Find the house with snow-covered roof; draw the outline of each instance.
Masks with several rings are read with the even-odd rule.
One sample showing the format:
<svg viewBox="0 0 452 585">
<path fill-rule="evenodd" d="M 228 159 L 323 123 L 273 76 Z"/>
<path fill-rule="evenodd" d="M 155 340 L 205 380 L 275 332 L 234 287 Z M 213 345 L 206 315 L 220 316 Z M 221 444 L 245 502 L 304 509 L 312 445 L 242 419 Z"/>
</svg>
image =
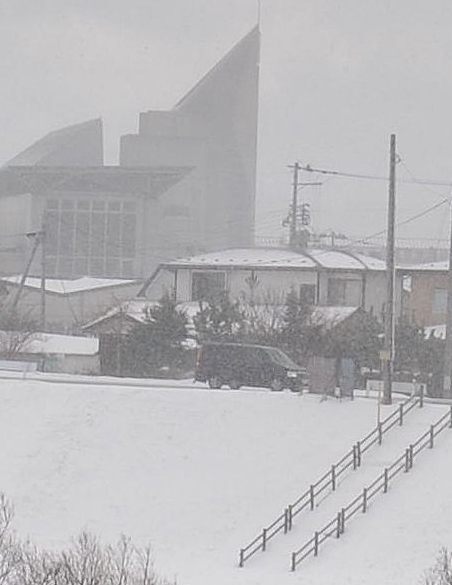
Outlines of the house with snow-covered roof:
<svg viewBox="0 0 452 585">
<path fill-rule="evenodd" d="M 279 248 L 236 248 L 183 258 L 163 263 L 145 283 L 139 295 L 150 300 L 157 300 L 166 292 L 171 291 L 178 302 L 191 302 L 204 300 L 223 291 L 228 292 L 232 298 L 242 297 L 251 298 L 255 302 L 273 302 L 277 305 L 291 289 L 302 292 L 313 304 L 319 306 L 360 307 L 381 319 L 386 297 L 386 263 L 379 259 L 338 249 L 311 249 L 296 251 Z M 402 282 L 401 276 L 396 277 L 396 312 L 400 315 Z"/>
<path fill-rule="evenodd" d="M 107 309 L 135 296 L 142 286 L 142 282 L 137 280 L 83 277 L 74 279 L 45 279 L 45 295 L 47 330 L 62 333 L 77 332 L 82 324 L 104 313 Z M 17 307 L 18 314 L 28 319 L 39 321 L 42 294 L 40 278 L 26 277 Z M 5 309 L 11 306 L 20 287 L 21 276 L 15 275 L 7 277 L 0 278 L 0 308 Z"/>
</svg>

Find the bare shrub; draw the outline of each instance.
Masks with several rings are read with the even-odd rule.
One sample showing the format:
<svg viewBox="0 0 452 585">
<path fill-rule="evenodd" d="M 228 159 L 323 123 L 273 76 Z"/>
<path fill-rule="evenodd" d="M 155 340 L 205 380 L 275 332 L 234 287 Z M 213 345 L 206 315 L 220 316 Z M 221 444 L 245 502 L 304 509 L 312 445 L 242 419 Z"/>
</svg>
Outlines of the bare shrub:
<svg viewBox="0 0 452 585">
<path fill-rule="evenodd" d="M 40 549 L 29 542 L 21 542 L 12 531 L 13 508 L 4 495 L 0 495 L 0 585 L 174 585 L 164 578 L 158 576 L 154 570 L 150 547 L 142 548 L 136 547 L 129 538 L 122 536 L 116 545 L 103 545 L 94 535 L 84 532 L 65 550 L 53 553 Z"/>
<path fill-rule="evenodd" d="M 452 553 L 449 552 L 447 548 L 442 548 L 436 560 L 435 565 L 426 573 L 424 581 L 424 585 L 452 585 Z"/>
</svg>

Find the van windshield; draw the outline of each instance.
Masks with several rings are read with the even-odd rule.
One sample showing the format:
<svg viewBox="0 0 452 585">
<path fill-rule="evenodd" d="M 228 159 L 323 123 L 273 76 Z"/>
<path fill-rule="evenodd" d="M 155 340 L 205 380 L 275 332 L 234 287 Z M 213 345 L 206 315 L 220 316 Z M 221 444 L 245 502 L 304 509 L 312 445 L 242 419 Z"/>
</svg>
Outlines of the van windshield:
<svg viewBox="0 0 452 585">
<path fill-rule="evenodd" d="M 298 370 L 301 368 L 293 361 L 283 352 L 277 348 L 266 348 L 265 350 L 270 356 L 272 360 L 283 367 Z"/>
</svg>

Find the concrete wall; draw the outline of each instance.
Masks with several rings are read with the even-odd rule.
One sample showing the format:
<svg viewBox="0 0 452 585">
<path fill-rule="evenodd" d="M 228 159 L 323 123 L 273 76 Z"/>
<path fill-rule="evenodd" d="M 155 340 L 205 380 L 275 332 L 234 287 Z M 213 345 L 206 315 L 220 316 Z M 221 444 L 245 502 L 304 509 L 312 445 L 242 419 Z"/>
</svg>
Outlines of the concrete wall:
<svg viewBox="0 0 452 585">
<path fill-rule="evenodd" d="M 161 112 L 150 111 L 140 114 L 139 134 L 124 136 L 121 141 L 120 165 L 129 166 L 176 166 L 193 167 L 188 176 L 159 199 L 159 221 L 155 226 L 153 241 L 149 240 L 148 268 L 163 260 L 218 249 L 252 245 L 254 236 L 255 177 L 256 173 L 259 34 L 255 29 L 239 43 L 171 111 Z M 177 215 L 178 209 L 183 215 Z"/>
<path fill-rule="evenodd" d="M 24 234 L 33 230 L 33 225 L 32 218 L 33 214 L 32 205 L 32 195 L 28 194 L 8 196 L 0 198 L 0 232 L 2 236 L 0 243 L 0 274 L 6 275 L 23 271 L 32 243 Z"/>
</svg>

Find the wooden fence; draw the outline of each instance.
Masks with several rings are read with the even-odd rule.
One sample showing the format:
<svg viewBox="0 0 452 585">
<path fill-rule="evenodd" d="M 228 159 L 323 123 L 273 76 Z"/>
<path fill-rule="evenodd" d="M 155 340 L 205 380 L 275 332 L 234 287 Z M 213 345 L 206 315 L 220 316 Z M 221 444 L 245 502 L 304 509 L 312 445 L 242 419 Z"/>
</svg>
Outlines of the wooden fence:
<svg viewBox="0 0 452 585">
<path fill-rule="evenodd" d="M 295 571 L 297 566 L 310 555 L 317 556 L 321 545 L 328 539 L 332 537 L 339 538 L 344 533 L 347 521 L 359 513 L 366 513 L 370 502 L 378 493 L 387 493 L 391 481 L 399 474 L 409 472 L 412 467 L 417 455 L 425 449 L 434 447 L 435 437 L 447 428 L 452 428 L 452 407 L 421 436 L 413 443 L 388 467 L 382 473 L 345 507 L 341 509 L 333 519 L 320 530 L 315 532 L 313 537 L 291 555 L 291 570 Z"/>
<path fill-rule="evenodd" d="M 410 397 L 402 403 L 386 418 L 362 439 L 353 445 L 351 449 L 338 461 L 331 466 L 320 479 L 314 483 L 292 503 L 285 508 L 284 512 L 262 530 L 253 540 L 240 550 L 239 557 L 239 566 L 243 567 L 245 562 L 259 551 L 266 551 L 269 541 L 280 533 L 287 534 L 292 528 L 294 520 L 303 510 L 314 510 L 319 495 L 329 489 L 335 491 L 338 485 L 339 478 L 348 470 L 355 470 L 360 467 L 363 455 L 373 446 L 377 444 L 381 445 L 385 434 L 396 426 L 401 426 L 407 414 L 417 405 L 423 407 L 424 400 L 423 387 L 421 386 L 419 395 Z"/>
</svg>

